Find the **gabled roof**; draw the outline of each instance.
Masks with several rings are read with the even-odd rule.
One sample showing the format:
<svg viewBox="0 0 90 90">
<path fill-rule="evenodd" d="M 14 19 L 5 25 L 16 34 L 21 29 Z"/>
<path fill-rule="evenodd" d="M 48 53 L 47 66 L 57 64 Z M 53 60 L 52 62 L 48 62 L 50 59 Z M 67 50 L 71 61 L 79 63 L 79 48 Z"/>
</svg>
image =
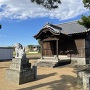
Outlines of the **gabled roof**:
<svg viewBox="0 0 90 90">
<path fill-rule="evenodd" d="M 56 35 L 60 35 L 60 33 L 66 34 L 67 35 L 76 34 L 89 32 L 90 30 L 86 31 L 88 30 L 83 26 L 77 23 L 77 21 L 72 21 L 74 22 L 70 22 L 61 24 L 58 24 L 54 25 L 56 24 L 51 24 L 49 23 L 44 26 L 39 32 L 38 34 L 33 37 L 37 38 L 42 34 L 40 33 L 44 32 L 44 29 L 45 31 L 48 27 L 48 32 L 49 30 L 52 34 Z"/>
<path fill-rule="evenodd" d="M 33 37 L 37 38 L 41 35 L 42 31 L 43 33 L 45 29 L 49 29 L 47 30 L 49 31 L 53 34 L 56 35 L 60 35 L 62 28 L 52 24 L 48 23 L 39 31 L 40 32 Z"/>
<path fill-rule="evenodd" d="M 81 33 L 86 31 L 87 29 L 83 26 L 77 23 L 77 21 L 73 21 L 73 22 L 66 23 L 55 25 L 62 28 L 62 31 L 60 32 L 67 34 L 68 34 Z"/>
</svg>

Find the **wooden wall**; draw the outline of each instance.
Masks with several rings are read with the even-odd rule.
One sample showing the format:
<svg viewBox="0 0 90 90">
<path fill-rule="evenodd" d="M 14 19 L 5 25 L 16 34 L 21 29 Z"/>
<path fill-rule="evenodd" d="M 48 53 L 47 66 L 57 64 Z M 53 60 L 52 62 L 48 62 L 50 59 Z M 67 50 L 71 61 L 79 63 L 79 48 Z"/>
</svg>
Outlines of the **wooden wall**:
<svg viewBox="0 0 90 90">
<path fill-rule="evenodd" d="M 85 45 L 86 49 L 85 47 L 86 54 L 86 57 L 89 58 L 90 58 L 90 36 L 87 36 L 85 40 Z"/>
<path fill-rule="evenodd" d="M 72 57 L 85 57 L 85 39 L 74 39 L 73 41 L 72 39 L 68 45 L 68 51 L 71 50 L 71 52 L 67 55 L 71 54 Z"/>
<path fill-rule="evenodd" d="M 85 57 L 85 39 L 69 39 L 65 40 L 59 40 L 58 45 L 58 55 L 66 55 L 70 56 L 71 55 L 73 57 Z M 43 44 L 43 55 L 46 56 L 52 56 L 56 55 L 56 41 L 54 40 L 50 41 L 44 41 Z M 89 53 L 90 51 L 88 50 L 87 52 Z"/>
</svg>

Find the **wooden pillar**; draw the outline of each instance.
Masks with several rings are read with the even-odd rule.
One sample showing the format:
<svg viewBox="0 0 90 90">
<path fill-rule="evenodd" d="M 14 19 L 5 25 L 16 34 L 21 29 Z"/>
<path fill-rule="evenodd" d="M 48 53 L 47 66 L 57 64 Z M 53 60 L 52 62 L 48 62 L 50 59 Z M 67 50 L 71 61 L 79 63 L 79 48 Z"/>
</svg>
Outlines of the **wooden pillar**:
<svg viewBox="0 0 90 90">
<path fill-rule="evenodd" d="M 41 59 L 43 59 L 43 42 L 42 40 L 41 47 L 42 51 L 41 52 Z"/>
<path fill-rule="evenodd" d="M 56 40 L 56 55 L 57 53 L 56 57 L 58 61 L 59 60 L 58 55 L 58 40 Z"/>
</svg>

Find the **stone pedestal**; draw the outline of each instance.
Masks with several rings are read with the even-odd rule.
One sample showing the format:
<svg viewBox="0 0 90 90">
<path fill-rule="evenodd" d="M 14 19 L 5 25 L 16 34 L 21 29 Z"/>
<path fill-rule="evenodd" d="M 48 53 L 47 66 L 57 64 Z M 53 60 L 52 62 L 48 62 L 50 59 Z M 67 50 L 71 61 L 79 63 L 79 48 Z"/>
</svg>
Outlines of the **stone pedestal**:
<svg viewBox="0 0 90 90">
<path fill-rule="evenodd" d="M 80 84 L 83 88 L 85 90 L 90 90 L 90 69 L 88 67 L 87 69 L 79 71 L 78 72 L 77 74 L 78 78 L 78 84 Z"/>
<path fill-rule="evenodd" d="M 31 68 L 31 62 L 30 64 L 28 59 L 27 59 L 13 58 L 10 66 L 6 71 L 6 79 L 10 81 L 19 85 L 33 80 L 36 79 L 37 73 L 37 68 L 38 67 L 34 66 Z"/>
</svg>

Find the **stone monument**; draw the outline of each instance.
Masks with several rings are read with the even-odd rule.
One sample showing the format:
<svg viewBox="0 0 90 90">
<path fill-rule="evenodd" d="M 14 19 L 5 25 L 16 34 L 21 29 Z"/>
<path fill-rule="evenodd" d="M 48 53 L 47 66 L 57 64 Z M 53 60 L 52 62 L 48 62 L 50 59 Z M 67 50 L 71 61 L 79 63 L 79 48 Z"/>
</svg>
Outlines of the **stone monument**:
<svg viewBox="0 0 90 90">
<path fill-rule="evenodd" d="M 78 85 L 79 83 L 83 88 L 83 90 L 90 90 L 90 65 L 88 65 L 88 67 L 84 69 L 77 72 L 78 81 Z"/>
<path fill-rule="evenodd" d="M 14 45 L 16 54 L 15 58 L 24 58 L 25 60 L 26 57 L 25 48 L 19 43 L 15 44 Z"/>
<path fill-rule="evenodd" d="M 35 66 L 31 66 L 31 63 L 29 63 L 29 59 L 26 58 L 26 55 L 24 47 L 19 43 L 18 43 L 14 45 L 16 54 L 15 58 L 13 58 L 10 66 L 6 71 L 6 79 L 10 81 L 19 85 L 33 80 L 36 79 L 37 75 L 37 67 Z"/>
</svg>

